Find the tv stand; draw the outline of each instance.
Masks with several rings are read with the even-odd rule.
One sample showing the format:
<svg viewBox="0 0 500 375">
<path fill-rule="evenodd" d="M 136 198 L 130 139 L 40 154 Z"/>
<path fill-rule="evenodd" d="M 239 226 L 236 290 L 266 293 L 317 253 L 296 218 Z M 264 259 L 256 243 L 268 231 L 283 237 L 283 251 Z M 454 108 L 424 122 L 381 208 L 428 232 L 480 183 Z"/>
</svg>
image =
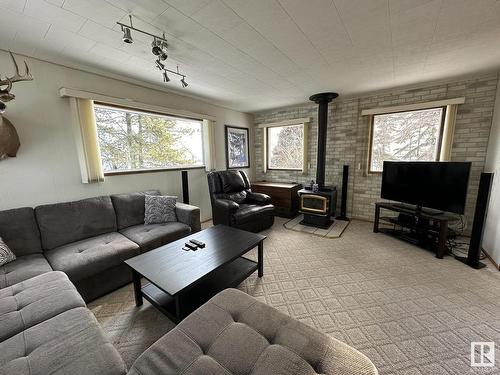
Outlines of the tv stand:
<svg viewBox="0 0 500 375">
<path fill-rule="evenodd" d="M 447 253 L 448 223 L 453 217 L 444 213 L 430 213 L 407 206 L 399 204 L 384 202 L 379 202 L 375 204 L 375 215 L 373 231 L 375 233 L 382 232 L 422 247 L 430 247 L 436 250 L 436 257 L 440 259 Z M 398 213 L 398 216 L 381 217 L 379 213 L 383 209 Z M 401 230 L 385 228 L 380 228 L 380 221 L 390 224 L 401 227 Z"/>
<path fill-rule="evenodd" d="M 442 211 L 438 211 L 422 208 L 422 206 L 415 206 L 407 204 L 401 203 L 394 203 L 393 205 L 394 207 L 410 211 L 413 211 L 417 213 L 423 213 L 429 215 L 435 216 L 436 215 L 441 215 L 445 213 Z"/>
</svg>

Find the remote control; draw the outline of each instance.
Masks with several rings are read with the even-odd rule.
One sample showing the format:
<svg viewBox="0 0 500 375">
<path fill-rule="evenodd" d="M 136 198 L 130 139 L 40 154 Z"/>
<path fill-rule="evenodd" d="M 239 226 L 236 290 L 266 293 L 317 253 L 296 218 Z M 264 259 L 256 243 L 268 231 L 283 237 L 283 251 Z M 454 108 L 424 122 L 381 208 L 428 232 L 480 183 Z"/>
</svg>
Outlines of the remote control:
<svg viewBox="0 0 500 375">
<path fill-rule="evenodd" d="M 188 242 L 190 242 L 197 246 L 201 248 L 204 248 L 205 247 L 205 243 L 202 242 L 194 239 L 192 239 Z"/>
<path fill-rule="evenodd" d="M 190 251 L 192 249 L 185 247 L 183 247 L 182 250 L 186 251 Z"/>
<path fill-rule="evenodd" d="M 197 246 L 192 244 L 188 242 L 189 243 L 185 243 L 185 247 L 190 248 L 192 250 L 197 250 Z"/>
</svg>

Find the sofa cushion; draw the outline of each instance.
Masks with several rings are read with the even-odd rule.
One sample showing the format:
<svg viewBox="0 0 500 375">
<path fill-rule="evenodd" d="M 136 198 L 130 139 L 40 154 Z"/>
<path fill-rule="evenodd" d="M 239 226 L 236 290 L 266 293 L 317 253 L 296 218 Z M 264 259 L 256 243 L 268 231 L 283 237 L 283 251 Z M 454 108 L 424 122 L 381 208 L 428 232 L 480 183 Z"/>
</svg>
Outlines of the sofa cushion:
<svg viewBox="0 0 500 375">
<path fill-rule="evenodd" d="M 145 211 L 144 224 L 158 224 L 172 222 L 177 222 L 176 211 L 176 204 L 177 198 L 169 196 L 154 196 L 147 195 L 145 198 Z"/>
<path fill-rule="evenodd" d="M 191 233 L 191 228 L 186 224 L 178 222 L 173 222 L 169 223 L 144 225 L 139 225 L 127 228 L 119 232 L 140 246 L 142 252 L 146 252 L 166 244 L 187 236 Z"/>
<path fill-rule="evenodd" d="M 0 266 L 2 266 L 15 260 L 16 260 L 16 256 L 15 255 L 3 240 L 0 236 Z"/>
<path fill-rule="evenodd" d="M 110 196 L 102 196 L 71 202 L 61 203 L 39 206 L 35 208 L 36 217 L 39 225 L 43 248 L 48 250 L 81 240 L 117 230 L 116 219 L 115 213 Z"/>
<path fill-rule="evenodd" d="M 126 373 L 125 364 L 117 351 L 106 337 L 92 313 L 86 308 L 81 307 L 66 311 L 52 318 L 42 322 L 0 343 L 0 374 L 5 375 L 65 375 L 69 374 L 88 375 L 120 375 Z"/>
<path fill-rule="evenodd" d="M 139 192 L 111 195 L 112 202 L 115 209 L 118 230 L 132 226 L 142 224 L 144 224 L 145 208 L 145 195 L 161 195 L 160 190 L 148 190 L 143 192 Z"/>
<path fill-rule="evenodd" d="M 85 307 L 85 303 L 77 291 L 75 287 L 64 273 L 56 271 L 52 271 L 32 278 L 0 290 L 0 341 L 3 341 L 35 325 L 53 317 L 65 311 L 78 307 Z"/>
<path fill-rule="evenodd" d="M 0 235 L 15 255 L 19 257 L 25 255 L 38 253 L 42 253 L 42 246 L 40 240 L 40 233 L 36 222 L 33 208 L 26 207 L 2 211 L 0 211 Z"/>
<path fill-rule="evenodd" d="M 264 205 L 260 205 L 242 204 L 238 210 L 237 210 L 233 216 L 235 224 L 242 224 L 251 221 L 259 220 L 259 215 L 268 215 L 274 212 L 274 207 L 272 204 Z"/>
<path fill-rule="evenodd" d="M 208 374 L 219 375 L 242 374 L 257 375 L 266 374 L 311 375 L 315 374 L 336 375 L 345 374 L 368 375 L 377 375 L 377 370 L 369 359 L 353 348 L 318 331 L 235 289 L 226 289 L 190 315 L 143 353 L 132 366 L 129 375 L 178 374 Z"/>
<path fill-rule="evenodd" d="M 42 254 L 33 254 L 19 257 L 14 261 L 0 267 L 0 289 L 13 285 L 38 275 L 53 271 L 46 259 Z"/>
<path fill-rule="evenodd" d="M 101 235 L 62 246 L 45 252 L 46 257 L 53 269 L 65 272 L 73 283 L 121 264 L 123 261 L 139 254 L 139 246 L 121 234 L 116 232 Z"/>
</svg>

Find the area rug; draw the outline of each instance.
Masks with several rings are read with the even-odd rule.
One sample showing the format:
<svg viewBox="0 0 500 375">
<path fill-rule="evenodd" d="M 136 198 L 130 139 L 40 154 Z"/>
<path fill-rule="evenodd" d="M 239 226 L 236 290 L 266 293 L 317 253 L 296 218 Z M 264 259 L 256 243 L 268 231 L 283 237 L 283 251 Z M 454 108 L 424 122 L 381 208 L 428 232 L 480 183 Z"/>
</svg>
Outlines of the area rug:
<svg viewBox="0 0 500 375">
<path fill-rule="evenodd" d="M 261 280 L 253 274 L 239 286 L 241 290 L 318 330 L 347 343 L 367 355 L 377 367 L 381 375 L 401 375 L 500 374 L 500 273 L 491 266 L 477 271 L 448 256 L 438 260 L 433 253 L 380 233 L 372 233 L 372 223 L 353 220 L 339 239 L 335 240 L 284 229 L 285 219 L 276 218 L 275 226 L 262 233 L 268 237 L 264 243 L 264 276 Z M 175 325 L 146 301 L 140 308 L 135 307 L 132 285 L 129 285 L 89 304 L 115 346 L 124 358 L 128 367 L 150 345 Z M 496 366 L 488 368 L 470 368 L 470 348 L 473 341 L 495 342 Z M 256 260 L 256 251 L 252 250 L 248 256 Z"/>
<path fill-rule="evenodd" d="M 303 219 L 303 215 L 300 215 L 295 218 L 290 220 L 283 225 L 287 229 L 299 232 L 303 232 L 311 234 L 322 237 L 331 238 L 339 238 L 347 227 L 351 221 L 335 219 L 329 228 L 325 229 L 308 226 L 300 224 Z"/>
</svg>

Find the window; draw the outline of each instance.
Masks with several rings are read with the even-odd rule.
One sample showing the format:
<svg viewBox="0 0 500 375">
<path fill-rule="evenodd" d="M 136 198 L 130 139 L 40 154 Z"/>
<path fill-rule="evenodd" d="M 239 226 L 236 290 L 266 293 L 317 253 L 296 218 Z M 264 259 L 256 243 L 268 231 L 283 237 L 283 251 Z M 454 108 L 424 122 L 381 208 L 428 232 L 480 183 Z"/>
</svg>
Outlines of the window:
<svg viewBox="0 0 500 375">
<path fill-rule="evenodd" d="M 293 125 L 269 127 L 267 129 L 267 169 L 303 170 L 304 146 L 304 124 L 299 124 L 297 125 Z"/>
<path fill-rule="evenodd" d="M 369 167 L 369 172 L 381 172 L 383 169 L 383 161 L 438 161 L 439 159 L 442 137 L 445 109 L 444 107 L 393 113 L 373 115 Z"/>
<path fill-rule="evenodd" d="M 131 110 L 127 109 L 96 104 L 95 109 L 96 122 L 103 168 L 105 173 L 128 171 L 180 168 L 203 166 L 203 150 L 202 121 Z"/>
</svg>

